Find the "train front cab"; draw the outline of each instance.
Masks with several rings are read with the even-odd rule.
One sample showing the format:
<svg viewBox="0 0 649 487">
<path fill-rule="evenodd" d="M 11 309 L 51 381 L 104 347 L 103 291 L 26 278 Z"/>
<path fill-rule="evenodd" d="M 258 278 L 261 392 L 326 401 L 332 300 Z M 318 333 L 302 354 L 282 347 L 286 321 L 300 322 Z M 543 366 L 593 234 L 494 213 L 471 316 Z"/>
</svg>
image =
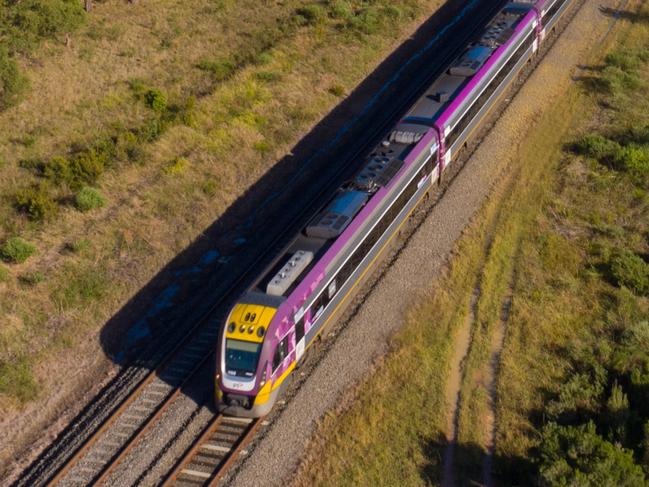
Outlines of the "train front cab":
<svg viewBox="0 0 649 487">
<path fill-rule="evenodd" d="M 277 311 L 277 307 L 268 305 L 239 303 L 235 306 L 229 316 L 218 343 L 216 371 L 216 406 L 218 411 L 229 416 L 256 418 L 264 416 L 270 412 L 284 382 L 283 380 L 271 381 L 273 344 L 266 338 L 273 319 Z"/>
</svg>

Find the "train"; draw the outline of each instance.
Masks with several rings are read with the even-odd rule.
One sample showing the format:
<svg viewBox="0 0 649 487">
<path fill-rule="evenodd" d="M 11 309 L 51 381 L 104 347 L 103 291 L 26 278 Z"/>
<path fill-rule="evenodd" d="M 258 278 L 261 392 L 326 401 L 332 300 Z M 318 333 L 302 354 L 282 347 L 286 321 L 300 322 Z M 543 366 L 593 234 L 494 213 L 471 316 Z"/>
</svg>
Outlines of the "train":
<svg viewBox="0 0 649 487">
<path fill-rule="evenodd" d="M 522 68 L 538 51 L 548 32 L 553 29 L 573 0 L 519 0 L 506 3 L 458 56 L 363 160 L 356 175 L 335 190 L 328 201 L 264 270 L 231 309 L 219 335 L 216 354 L 215 400 L 218 411 L 226 415 L 250 418 L 263 417 L 269 413 L 287 385 L 289 377 L 304 359 L 305 355 L 397 233 L 414 209 L 437 182 Z"/>
</svg>

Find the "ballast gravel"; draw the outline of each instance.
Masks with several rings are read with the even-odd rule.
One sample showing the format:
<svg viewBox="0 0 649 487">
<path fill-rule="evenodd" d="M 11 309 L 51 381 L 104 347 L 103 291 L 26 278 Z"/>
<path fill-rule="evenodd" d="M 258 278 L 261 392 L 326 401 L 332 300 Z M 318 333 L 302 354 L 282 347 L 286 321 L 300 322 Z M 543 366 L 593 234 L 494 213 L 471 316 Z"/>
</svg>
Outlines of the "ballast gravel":
<svg viewBox="0 0 649 487">
<path fill-rule="evenodd" d="M 337 405 L 343 394 L 366 376 L 376 359 L 387 351 L 389 339 L 402 323 L 406 312 L 420 291 L 429 287 L 443 265 L 450 257 L 455 243 L 490 193 L 494 184 L 515 160 L 517 149 L 525 140 L 526 134 L 534 129 L 535 121 L 549 103 L 559 98 L 574 81 L 573 77 L 591 49 L 599 43 L 610 27 L 612 20 L 601 12 L 602 7 L 617 8 L 617 2 L 607 0 L 600 2 L 587 1 L 525 84 L 441 199 L 433 208 L 395 261 L 365 299 L 361 307 L 337 338 L 330 349 L 279 414 L 274 419 L 249 456 L 234 474 L 229 484 L 237 487 L 287 485 L 296 469 L 320 418 Z"/>
</svg>

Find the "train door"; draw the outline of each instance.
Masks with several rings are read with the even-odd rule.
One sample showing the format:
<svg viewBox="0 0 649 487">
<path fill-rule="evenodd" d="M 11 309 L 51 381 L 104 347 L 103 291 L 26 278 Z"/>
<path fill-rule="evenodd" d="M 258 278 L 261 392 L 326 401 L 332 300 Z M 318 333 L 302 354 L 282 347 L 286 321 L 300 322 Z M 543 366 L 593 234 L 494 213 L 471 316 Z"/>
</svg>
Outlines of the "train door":
<svg viewBox="0 0 649 487">
<path fill-rule="evenodd" d="M 296 362 L 298 362 L 304 354 L 305 350 L 305 314 L 302 312 L 299 317 L 295 323 L 295 342 L 296 358 Z"/>
</svg>

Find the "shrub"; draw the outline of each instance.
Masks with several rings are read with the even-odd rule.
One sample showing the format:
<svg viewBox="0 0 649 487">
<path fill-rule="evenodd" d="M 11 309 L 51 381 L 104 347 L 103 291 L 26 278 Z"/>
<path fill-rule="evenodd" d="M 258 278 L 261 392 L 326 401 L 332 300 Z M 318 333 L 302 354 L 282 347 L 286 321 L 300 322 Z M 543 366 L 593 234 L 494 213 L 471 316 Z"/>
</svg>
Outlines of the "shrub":
<svg viewBox="0 0 649 487">
<path fill-rule="evenodd" d="M 41 272 L 36 271 L 36 272 L 27 273 L 19 277 L 19 281 L 23 284 L 29 286 L 35 286 L 41 282 L 45 279 L 45 275 Z"/>
<path fill-rule="evenodd" d="M 334 86 L 330 87 L 328 91 L 333 95 L 339 97 L 343 96 L 345 93 L 345 88 L 341 85 L 332 85 Z"/>
<path fill-rule="evenodd" d="M 158 139 L 164 132 L 168 126 L 168 122 L 160 118 L 154 118 L 149 120 L 140 127 L 137 131 L 137 138 L 140 143 L 149 143 L 154 141 Z"/>
<path fill-rule="evenodd" d="M 43 165 L 42 175 L 51 180 L 57 184 L 65 184 L 73 189 L 79 189 L 85 184 L 94 184 L 104 172 L 107 159 L 107 155 L 92 149 L 83 150 L 70 158 L 60 157 L 60 156 L 52 158 L 47 164 Z"/>
<path fill-rule="evenodd" d="M 177 175 L 183 173 L 189 164 L 189 162 L 186 158 L 182 157 L 178 157 L 170 162 L 167 166 L 163 168 L 163 173 L 167 175 Z"/>
<path fill-rule="evenodd" d="M 575 153 L 596 159 L 600 161 L 613 160 L 621 149 L 620 145 L 616 142 L 609 139 L 598 134 L 589 134 L 582 137 L 572 145 L 572 149 Z"/>
<path fill-rule="evenodd" d="M 36 252 L 36 248 L 19 237 L 12 237 L 5 242 L 0 248 L 0 258 L 6 262 L 19 263 L 23 263 Z"/>
<path fill-rule="evenodd" d="M 216 180 L 210 179 L 211 180 L 204 181 L 201 186 L 202 191 L 208 196 L 214 196 L 217 194 L 219 186 Z"/>
<path fill-rule="evenodd" d="M 69 242 L 65 244 L 65 250 L 75 253 L 80 253 L 85 251 L 90 248 L 90 240 L 83 238 L 75 241 Z"/>
<path fill-rule="evenodd" d="M 36 221 L 46 221 L 51 220 L 58 214 L 58 205 L 45 184 L 39 184 L 25 188 L 19 189 L 14 196 L 14 205 L 17 210 L 26 213 L 31 220 Z"/>
<path fill-rule="evenodd" d="M 612 388 L 610 396 L 606 404 L 606 417 L 609 433 L 609 441 L 625 444 L 627 436 L 627 424 L 630 417 L 629 400 L 627 396 L 620 385 L 615 381 Z"/>
<path fill-rule="evenodd" d="M 160 90 L 156 89 L 151 89 L 146 92 L 144 98 L 145 102 L 148 107 L 155 111 L 160 113 L 164 112 L 167 108 L 167 99 L 165 95 Z"/>
<path fill-rule="evenodd" d="M 369 35 L 377 33 L 382 25 L 380 13 L 376 7 L 366 7 L 354 16 L 348 19 L 347 24 L 347 28 L 358 33 Z"/>
<path fill-rule="evenodd" d="M 335 18 L 339 19 L 346 20 L 350 19 L 353 15 L 353 11 L 352 7 L 348 1 L 344 0 L 329 0 L 329 5 L 330 15 Z"/>
<path fill-rule="evenodd" d="M 218 82 L 226 80 L 232 76 L 236 68 L 235 63 L 228 59 L 222 59 L 212 60 L 204 59 L 199 62 L 197 66 L 200 69 L 210 74 L 214 82 Z"/>
<path fill-rule="evenodd" d="M 7 48 L 4 46 L 0 45 L 0 111 L 17 104 L 20 99 L 21 94 L 25 91 L 28 85 L 27 79 L 21 74 L 18 66 L 15 60 L 10 57 Z"/>
<path fill-rule="evenodd" d="M 616 66 L 606 66 L 603 70 L 600 78 L 602 88 L 611 95 L 619 95 L 626 91 L 637 89 L 641 86 L 641 78 L 635 73 L 628 72 Z"/>
<path fill-rule="evenodd" d="M 316 5 L 309 5 L 297 9 L 295 15 L 295 19 L 298 25 L 315 25 L 323 22 L 326 17 L 326 12 L 322 6 Z"/>
<path fill-rule="evenodd" d="M 105 199 L 97 189 L 85 186 L 75 195 L 75 205 L 78 210 L 84 212 L 103 207 L 105 204 Z"/>
<path fill-rule="evenodd" d="M 611 260 L 610 265 L 611 274 L 619 286 L 625 286 L 639 295 L 645 295 L 649 293 L 649 266 L 642 258 L 631 252 L 625 250 L 617 253 Z"/>
<path fill-rule="evenodd" d="M 140 160 L 143 154 L 138 142 L 137 135 L 129 130 L 123 130 L 116 138 L 116 158 L 123 161 L 136 162 Z"/>
<path fill-rule="evenodd" d="M 635 145 L 631 145 L 618 152 L 615 162 L 616 162 L 615 166 L 618 168 L 639 176 L 649 174 L 649 148 Z"/>
<path fill-rule="evenodd" d="M 553 422 L 544 427 L 539 448 L 539 463 L 540 485 L 545 486 L 605 486 L 635 487 L 646 485 L 642 469 L 634 463 L 633 453 L 609 442 L 598 436 L 593 422 L 580 426 L 560 426 Z"/>
<path fill-rule="evenodd" d="M 3 8 L 7 9 L 5 16 L 8 33 L 7 37 L 11 47 L 24 50 L 31 47 L 42 38 L 51 38 L 63 32 L 69 32 L 74 30 L 84 22 L 85 12 L 81 2 L 77 0 L 23 0 L 19 2 L 3 2 Z"/>
</svg>

